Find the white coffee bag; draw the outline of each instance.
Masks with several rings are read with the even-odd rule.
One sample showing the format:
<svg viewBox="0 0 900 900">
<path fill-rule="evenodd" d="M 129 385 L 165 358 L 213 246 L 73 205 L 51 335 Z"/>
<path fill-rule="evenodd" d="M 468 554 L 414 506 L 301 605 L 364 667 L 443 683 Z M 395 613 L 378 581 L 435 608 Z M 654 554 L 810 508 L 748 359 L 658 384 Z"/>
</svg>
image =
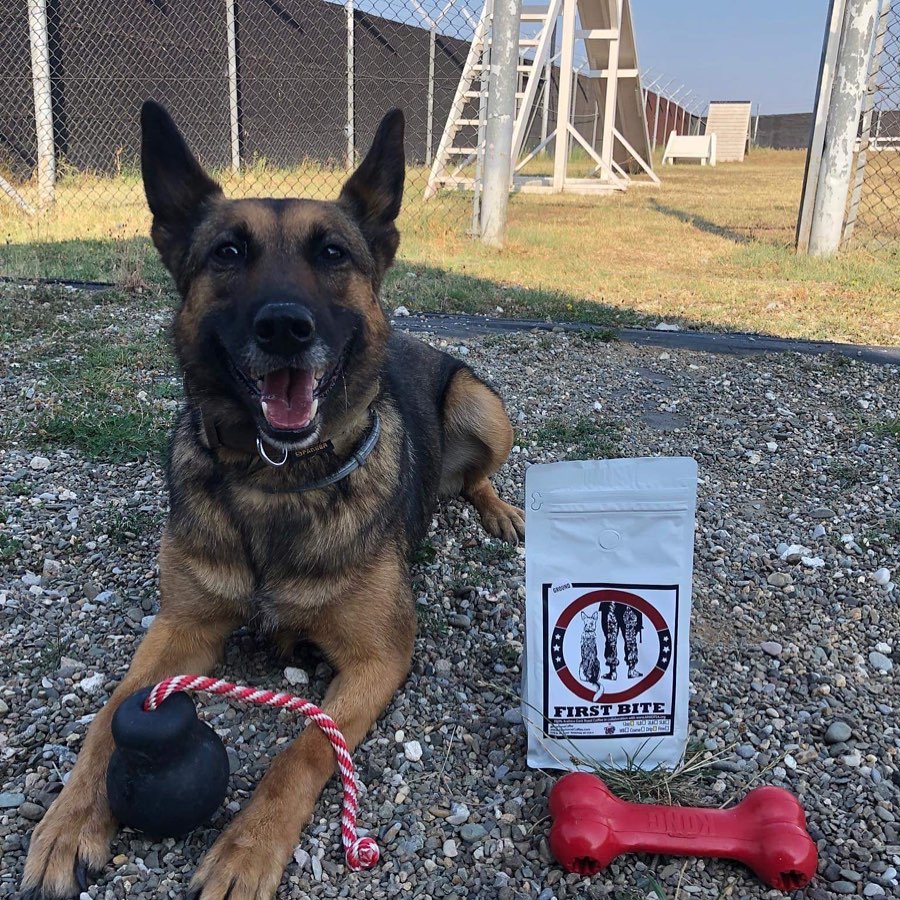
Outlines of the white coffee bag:
<svg viewBox="0 0 900 900">
<path fill-rule="evenodd" d="M 688 723 L 689 633 L 697 474 L 696 462 L 689 458 L 644 458 L 531 465 L 526 472 L 526 645 L 523 663 L 523 714 L 528 728 L 528 764 L 537 768 L 577 768 L 583 761 L 621 767 L 634 758 L 646 767 L 676 765 L 686 748 Z"/>
</svg>

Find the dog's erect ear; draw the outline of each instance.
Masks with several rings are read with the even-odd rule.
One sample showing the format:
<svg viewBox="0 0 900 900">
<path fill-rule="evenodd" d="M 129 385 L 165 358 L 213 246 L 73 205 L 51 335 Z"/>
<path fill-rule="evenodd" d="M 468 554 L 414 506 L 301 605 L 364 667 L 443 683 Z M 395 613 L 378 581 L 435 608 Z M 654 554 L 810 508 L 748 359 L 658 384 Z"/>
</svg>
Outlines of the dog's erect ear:
<svg viewBox="0 0 900 900">
<path fill-rule="evenodd" d="M 369 152 L 342 189 L 339 201 L 357 221 L 369 243 L 380 269 L 380 275 L 391 264 L 399 244 L 399 234 L 394 223 L 400 211 L 405 173 L 404 138 L 404 116 L 401 110 L 393 109 L 384 116 L 378 128 Z"/>
<path fill-rule="evenodd" d="M 221 187 L 207 175 L 189 149 L 183 137 L 167 111 L 156 102 L 148 100 L 143 104 L 141 112 L 142 141 L 141 152 L 141 166 L 146 197 L 153 216 L 152 238 L 165 264 L 177 279 L 194 228 L 202 214 L 205 204 L 213 197 L 221 194 Z"/>
</svg>

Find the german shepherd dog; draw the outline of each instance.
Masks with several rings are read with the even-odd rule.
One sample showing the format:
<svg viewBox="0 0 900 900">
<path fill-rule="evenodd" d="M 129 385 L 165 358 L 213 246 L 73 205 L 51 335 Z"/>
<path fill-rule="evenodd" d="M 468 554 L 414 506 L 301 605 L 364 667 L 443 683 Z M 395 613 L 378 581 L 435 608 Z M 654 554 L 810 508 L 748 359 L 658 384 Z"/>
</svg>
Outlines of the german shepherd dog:
<svg viewBox="0 0 900 900">
<path fill-rule="evenodd" d="M 488 479 L 507 459 L 514 435 L 500 398 L 458 360 L 392 331 L 379 299 L 379 287 L 400 243 L 396 225 L 404 179 L 404 115 L 395 109 L 383 118 L 368 154 L 333 202 L 266 199 L 228 200 L 195 159 L 166 110 L 149 100 L 142 109 L 142 175 L 152 218 L 152 239 L 183 297 L 172 328 L 187 399 L 170 441 L 168 472 L 170 511 L 160 548 L 160 609 L 122 682 L 93 722 L 69 782 L 33 833 L 22 888 L 28 898 L 74 897 L 105 863 L 116 824 L 105 795 L 105 775 L 112 748 L 110 720 L 121 699 L 174 673 L 208 673 L 218 664 L 227 638 L 242 622 L 256 625 L 287 650 L 301 635 L 319 646 L 337 671 L 321 705 L 337 722 L 351 748 L 361 741 L 409 673 L 416 621 L 408 559 L 429 524 L 439 496 L 461 494 L 475 506 L 488 533 L 512 541 L 523 535 L 524 515 L 500 499 Z M 309 726 L 271 765 L 252 798 L 206 854 L 190 885 L 190 897 L 206 900 L 257 900 L 273 897 L 296 842 L 336 761 L 323 732 Z"/>
</svg>

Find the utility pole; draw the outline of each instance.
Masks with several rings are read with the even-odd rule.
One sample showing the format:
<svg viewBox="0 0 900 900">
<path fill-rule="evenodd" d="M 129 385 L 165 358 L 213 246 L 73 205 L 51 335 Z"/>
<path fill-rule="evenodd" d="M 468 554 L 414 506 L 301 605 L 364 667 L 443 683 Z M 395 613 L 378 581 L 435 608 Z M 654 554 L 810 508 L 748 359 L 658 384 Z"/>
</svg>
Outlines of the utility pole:
<svg viewBox="0 0 900 900">
<path fill-rule="evenodd" d="M 483 184 L 481 215 L 481 238 L 484 243 L 496 247 L 502 247 L 506 237 L 507 214 L 512 172 L 512 148 L 516 109 L 517 68 L 519 60 L 520 0 L 494 0 L 491 36 L 490 71 L 485 138 Z"/>
<path fill-rule="evenodd" d="M 808 250 L 812 256 L 828 256 L 836 252 L 840 244 L 856 142 L 874 42 L 875 27 L 882 0 L 846 0 L 842 25 L 837 37 L 840 41 L 826 120 L 823 151 L 815 190 Z"/>
</svg>

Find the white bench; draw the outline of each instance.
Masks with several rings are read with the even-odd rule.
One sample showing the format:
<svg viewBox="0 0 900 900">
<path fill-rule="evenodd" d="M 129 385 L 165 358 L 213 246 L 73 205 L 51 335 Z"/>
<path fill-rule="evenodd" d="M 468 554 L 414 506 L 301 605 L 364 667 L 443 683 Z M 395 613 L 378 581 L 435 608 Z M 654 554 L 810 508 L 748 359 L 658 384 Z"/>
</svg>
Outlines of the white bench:
<svg viewBox="0 0 900 900">
<path fill-rule="evenodd" d="M 669 163 L 674 164 L 675 159 L 699 160 L 702 165 L 716 166 L 716 137 L 714 133 L 696 136 L 678 135 L 673 131 L 670 135 L 663 156 L 663 164 Z"/>
</svg>

